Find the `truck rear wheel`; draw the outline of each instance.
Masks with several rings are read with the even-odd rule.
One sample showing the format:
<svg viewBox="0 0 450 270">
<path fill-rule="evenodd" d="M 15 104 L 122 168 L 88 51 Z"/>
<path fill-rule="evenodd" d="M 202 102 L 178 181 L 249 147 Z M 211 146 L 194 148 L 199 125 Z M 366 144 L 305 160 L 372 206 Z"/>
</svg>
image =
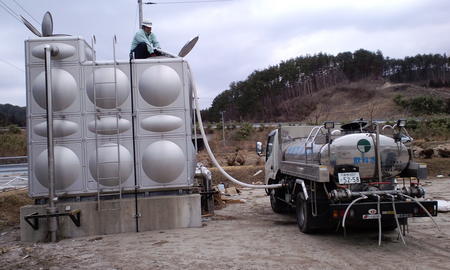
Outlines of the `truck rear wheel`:
<svg viewBox="0 0 450 270">
<path fill-rule="evenodd" d="M 296 206 L 296 211 L 297 223 L 299 228 L 301 232 L 306 233 L 311 233 L 312 231 L 312 218 L 311 207 L 310 203 L 306 200 L 305 200 L 303 195 L 304 194 L 300 193 L 297 195 Z"/>
<path fill-rule="evenodd" d="M 284 191 L 280 189 L 272 189 L 270 195 L 270 201 L 272 209 L 275 213 L 286 213 L 289 211 L 290 207 L 290 206 L 283 201 L 278 198 L 282 198 L 280 197 L 284 196 Z"/>
</svg>

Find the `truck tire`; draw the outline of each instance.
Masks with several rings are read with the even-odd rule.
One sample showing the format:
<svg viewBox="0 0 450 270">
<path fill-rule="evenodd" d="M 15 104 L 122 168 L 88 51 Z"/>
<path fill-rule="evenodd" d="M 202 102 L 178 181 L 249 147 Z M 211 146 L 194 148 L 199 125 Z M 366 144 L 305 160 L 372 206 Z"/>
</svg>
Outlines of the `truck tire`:
<svg viewBox="0 0 450 270">
<path fill-rule="evenodd" d="M 290 207 L 290 206 L 283 201 L 278 198 L 282 198 L 280 197 L 284 196 L 284 191 L 280 189 L 272 189 L 270 195 L 270 201 L 272 210 L 276 213 L 283 214 L 281 213 L 286 213 L 289 211 Z"/>
<path fill-rule="evenodd" d="M 297 195 L 296 206 L 296 213 L 297 223 L 299 228 L 301 232 L 308 234 L 313 232 L 312 227 L 312 223 L 313 219 L 311 211 L 311 207 L 310 203 L 306 200 L 305 200 L 303 195 L 304 194 L 300 193 Z"/>
</svg>

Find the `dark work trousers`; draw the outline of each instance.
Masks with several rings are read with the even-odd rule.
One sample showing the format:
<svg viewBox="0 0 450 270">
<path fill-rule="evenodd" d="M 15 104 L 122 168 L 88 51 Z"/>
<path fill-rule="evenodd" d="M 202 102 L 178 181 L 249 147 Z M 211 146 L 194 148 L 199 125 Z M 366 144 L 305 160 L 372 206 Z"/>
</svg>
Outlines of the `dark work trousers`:
<svg viewBox="0 0 450 270">
<path fill-rule="evenodd" d="M 161 55 L 161 53 L 155 50 L 154 53 L 150 54 L 148 51 L 147 46 L 147 44 L 143 42 L 141 43 L 139 43 L 130 53 L 130 58 L 133 58 L 133 52 L 134 54 L 134 59 L 145 59 L 150 57 L 155 56 Z"/>
</svg>

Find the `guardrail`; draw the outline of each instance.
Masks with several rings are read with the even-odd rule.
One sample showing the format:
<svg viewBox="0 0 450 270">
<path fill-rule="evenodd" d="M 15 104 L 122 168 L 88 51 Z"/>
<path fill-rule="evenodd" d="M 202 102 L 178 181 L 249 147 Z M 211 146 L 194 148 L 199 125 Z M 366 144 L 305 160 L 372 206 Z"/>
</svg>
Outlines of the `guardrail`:
<svg viewBox="0 0 450 270">
<path fill-rule="evenodd" d="M 12 164 L 27 163 L 28 159 L 28 157 L 26 156 L 7 156 L 5 157 L 0 157 L 0 165 L 8 164 Z"/>
<path fill-rule="evenodd" d="M 4 164 L 0 165 L 0 172 L 1 174 L 10 173 L 16 173 L 21 172 L 25 173 L 28 172 L 28 163 L 19 163 L 17 164 Z"/>
</svg>

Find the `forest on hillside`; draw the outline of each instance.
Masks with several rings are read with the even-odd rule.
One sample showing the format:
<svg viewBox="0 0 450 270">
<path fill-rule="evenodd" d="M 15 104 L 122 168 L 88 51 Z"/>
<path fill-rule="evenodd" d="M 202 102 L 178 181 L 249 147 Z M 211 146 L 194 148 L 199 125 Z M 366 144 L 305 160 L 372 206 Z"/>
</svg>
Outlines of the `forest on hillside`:
<svg viewBox="0 0 450 270">
<path fill-rule="evenodd" d="M 8 104 L 0 104 L 0 127 L 3 127 L 11 125 L 16 125 L 20 127 L 25 127 L 26 125 L 26 107 L 22 107 L 14 105 Z"/>
<path fill-rule="evenodd" d="M 388 57 L 384 57 L 381 51 L 372 52 L 364 49 L 360 49 L 354 52 L 345 52 L 334 55 L 323 53 L 312 55 L 300 56 L 262 70 L 257 70 L 250 74 L 246 80 L 231 83 L 228 89 L 219 94 L 213 101 L 211 107 L 202 111 L 203 120 L 213 122 L 219 121 L 221 112 L 226 110 L 227 120 L 240 121 L 256 121 L 267 122 L 280 117 L 280 105 L 283 101 L 299 97 L 307 98 L 315 92 L 347 82 L 353 82 L 366 79 L 382 79 L 397 83 L 413 83 L 428 87 L 450 87 L 450 58 L 445 55 L 437 54 L 422 54 L 402 59 L 392 59 Z M 305 110 L 311 110 L 315 108 L 305 106 Z"/>
</svg>

